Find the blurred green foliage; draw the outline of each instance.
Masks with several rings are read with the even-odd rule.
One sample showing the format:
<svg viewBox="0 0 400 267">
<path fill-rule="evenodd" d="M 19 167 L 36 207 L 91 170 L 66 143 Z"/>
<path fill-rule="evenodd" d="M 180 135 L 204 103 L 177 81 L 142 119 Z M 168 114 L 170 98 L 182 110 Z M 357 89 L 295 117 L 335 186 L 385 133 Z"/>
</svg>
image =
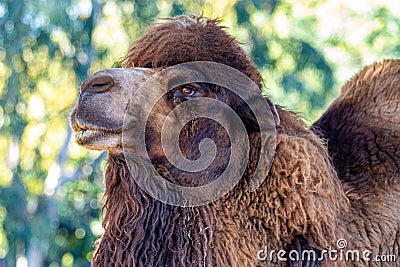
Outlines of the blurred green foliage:
<svg viewBox="0 0 400 267">
<path fill-rule="evenodd" d="M 0 2 L 0 241 L 0 266 L 89 266 L 95 239 L 101 234 L 102 177 L 105 153 L 86 151 L 75 144 L 66 118 L 78 94 L 79 84 L 90 74 L 100 69 L 110 67 L 123 57 L 131 42 L 148 26 L 161 18 L 187 13 L 202 13 L 209 18 L 221 17 L 230 34 L 237 38 L 259 67 L 265 82 L 264 93 L 277 103 L 302 114 L 309 123 L 316 119 L 338 93 L 340 85 L 364 65 L 388 57 L 400 57 L 400 2 L 387 0 L 355 1 L 336 0 L 314 1 L 272 0 L 230 1 L 204 0 L 193 2 L 166 0 L 103 1 L 99 0 L 26 0 L 22 1 L 9 0 Z"/>
</svg>

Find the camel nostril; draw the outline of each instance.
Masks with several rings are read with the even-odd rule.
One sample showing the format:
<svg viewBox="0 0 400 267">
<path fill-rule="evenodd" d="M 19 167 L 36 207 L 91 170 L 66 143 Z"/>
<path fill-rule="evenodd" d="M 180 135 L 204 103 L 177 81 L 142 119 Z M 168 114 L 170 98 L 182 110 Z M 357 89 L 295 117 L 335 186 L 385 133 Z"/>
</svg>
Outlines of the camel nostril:
<svg viewBox="0 0 400 267">
<path fill-rule="evenodd" d="M 108 91 L 112 88 L 114 84 L 110 82 L 108 83 L 98 83 L 90 85 L 86 90 L 93 93 L 99 93 Z"/>
<path fill-rule="evenodd" d="M 83 91 L 91 93 L 101 93 L 109 91 L 115 84 L 113 77 L 109 74 L 100 72 L 93 75 L 93 76 L 83 83 L 81 87 L 81 91 Z"/>
</svg>

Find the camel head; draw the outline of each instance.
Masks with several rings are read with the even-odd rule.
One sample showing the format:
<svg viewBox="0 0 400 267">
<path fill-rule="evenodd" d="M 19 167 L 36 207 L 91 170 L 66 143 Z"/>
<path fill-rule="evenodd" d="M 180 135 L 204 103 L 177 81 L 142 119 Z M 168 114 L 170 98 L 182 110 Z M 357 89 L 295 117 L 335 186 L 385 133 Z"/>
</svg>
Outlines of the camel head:
<svg viewBox="0 0 400 267">
<path fill-rule="evenodd" d="M 76 142 L 89 149 L 108 150 L 111 155 L 121 154 L 127 148 L 135 152 L 135 146 L 123 142 L 124 123 L 132 98 L 141 94 L 140 99 L 136 98 L 136 105 L 143 106 L 144 112 L 150 112 L 145 127 L 146 152 L 153 165 L 158 167 L 157 171 L 176 183 L 191 186 L 198 186 L 209 183 L 221 174 L 229 162 L 232 152 L 229 132 L 240 132 L 247 135 L 250 144 L 248 153 L 242 149 L 242 154 L 257 158 L 260 151 L 260 125 L 252 109 L 247 102 L 252 96 L 262 98 L 262 106 L 269 110 L 268 118 L 272 118 L 271 109 L 273 114 L 273 128 L 275 132 L 275 122 L 279 125 L 279 117 L 274 105 L 267 99 L 261 96 L 262 79 L 255 65 L 246 54 L 235 39 L 227 34 L 222 27 L 217 25 L 219 20 L 211 20 L 200 17 L 181 16 L 147 29 L 143 36 L 134 42 L 122 63 L 123 68 L 103 70 L 93 75 L 82 84 L 79 98 L 71 114 L 71 125 L 76 135 Z M 212 154 L 213 161 L 206 160 L 207 169 L 196 166 L 200 171 L 194 173 L 184 168 L 178 168 L 165 153 L 169 146 L 162 146 L 162 130 L 165 122 L 183 120 L 178 113 L 174 118 L 168 115 L 185 101 L 193 103 L 200 99 L 217 100 L 233 111 L 235 116 L 224 116 L 239 118 L 243 127 L 238 130 L 239 124 L 228 119 L 225 125 L 220 123 L 219 119 L 201 116 L 193 119 L 186 120 L 184 124 L 167 132 L 167 140 L 178 139 L 171 151 L 179 152 L 182 158 L 194 162 L 203 158 L 206 154 Z M 189 81 L 164 89 L 159 99 L 148 101 L 151 96 L 157 94 L 159 89 L 146 86 L 145 92 L 139 89 L 149 80 L 171 67 L 191 62 L 207 62 L 219 64 L 231 69 L 224 75 L 220 75 L 212 82 L 201 80 Z M 235 83 L 230 83 L 229 78 L 233 81 L 240 76 L 246 77 L 247 81 L 240 86 L 240 93 L 230 90 Z M 222 109 L 212 108 L 213 104 L 197 104 L 201 109 L 217 115 L 221 113 Z M 261 124 L 272 127 L 269 122 Z M 225 78 L 224 86 L 219 82 Z M 136 112 L 139 118 L 143 116 Z M 184 42 L 179 38 L 186 38 Z"/>
<path fill-rule="evenodd" d="M 76 142 L 86 148 L 96 150 L 108 150 L 110 154 L 122 154 L 125 148 L 135 152 L 136 147 L 129 142 L 123 143 L 123 132 L 129 125 L 129 114 L 128 110 L 132 99 L 139 98 L 136 102 L 142 109 L 149 111 L 144 131 L 145 135 L 146 152 L 154 165 L 160 168 L 166 178 L 176 183 L 192 186 L 198 186 L 211 182 L 221 174 L 227 166 L 233 152 L 231 148 L 233 135 L 245 134 L 249 140 L 251 151 L 246 151 L 242 141 L 234 141 L 241 146 L 240 153 L 258 153 L 259 127 L 257 120 L 247 102 L 232 91 L 219 85 L 205 82 L 195 82 L 178 85 L 162 92 L 160 97 L 155 100 L 150 98 L 160 89 L 150 85 L 144 86 L 149 79 L 156 76 L 161 72 L 148 68 L 122 68 L 101 70 L 83 82 L 79 97 L 70 117 L 72 128 L 76 134 Z M 178 139 L 178 143 L 172 150 L 178 151 L 187 161 L 196 161 L 202 157 L 208 157 L 204 168 L 194 165 L 196 170 L 179 167 L 166 154 L 174 139 Z M 162 130 L 170 120 L 176 122 L 182 120 L 181 124 L 164 133 L 166 139 L 162 140 Z M 263 106 L 268 107 L 269 101 L 261 97 L 261 93 L 254 83 L 252 94 L 260 97 Z M 174 114 L 178 107 L 182 107 L 185 102 L 193 105 L 185 110 Z M 205 116 L 193 113 L 193 109 L 201 110 L 201 114 L 210 113 Z M 242 90 L 242 97 L 247 95 L 246 90 L 250 90 L 250 85 L 246 84 L 249 88 Z M 137 111 L 133 116 L 142 117 L 143 111 Z M 185 115 L 194 116 L 183 122 Z M 224 107 L 232 110 L 224 115 Z M 239 123 L 232 121 L 232 117 L 239 119 Z M 170 85 L 171 80 L 163 80 Z M 135 132 L 131 136 L 137 136 Z M 199 100 L 204 102 L 195 102 Z"/>
</svg>

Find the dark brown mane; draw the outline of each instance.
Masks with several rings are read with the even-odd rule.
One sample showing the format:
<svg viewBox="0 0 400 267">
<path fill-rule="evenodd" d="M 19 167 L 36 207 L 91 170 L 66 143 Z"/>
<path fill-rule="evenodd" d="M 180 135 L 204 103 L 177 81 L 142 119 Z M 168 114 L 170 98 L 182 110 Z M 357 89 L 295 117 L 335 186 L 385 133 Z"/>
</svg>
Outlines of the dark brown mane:
<svg viewBox="0 0 400 267">
<path fill-rule="evenodd" d="M 149 196 L 140 189 L 130 173 L 123 157 L 110 155 L 105 173 L 106 195 L 105 214 L 103 225 L 105 231 L 93 262 L 95 266 L 191 266 L 200 266 L 204 260 L 210 261 L 212 246 L 212 228 L 215 218 L 215 210 L 210 206 L 204 206 L 200 208 L 184 208 L 171 206 L 158 201 Z M 139 168 L 137 175 L 141 175 Z"/>
</svg>

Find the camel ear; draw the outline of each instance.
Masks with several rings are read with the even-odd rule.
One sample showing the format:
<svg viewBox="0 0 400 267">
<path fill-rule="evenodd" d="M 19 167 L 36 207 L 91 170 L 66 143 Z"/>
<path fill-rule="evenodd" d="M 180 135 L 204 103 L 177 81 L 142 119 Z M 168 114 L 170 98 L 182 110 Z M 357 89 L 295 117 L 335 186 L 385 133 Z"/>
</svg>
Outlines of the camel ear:
<svg viewBox="0 0 400 267">
<path fill-rule="evenodd" d="M 280 117 L 276 107 L 268 98 L 267 101 L 267 102 L 269 106 L 271 111 L 274 118 L 275 124 L 277 129 L 280 125 Z"/>
<path fill-rule="evenodd" d="M 260 126 L 259 128 L 260 123 L 267 123 L 264 121 L 258 121 L 253 111 L 255 108 L 260 109 L 252 105 L 263 105 L 264 107 L 262 110 L 267 111 L 269 110 L 264 108 L 267 104 L 271 113 L 260 119 L 269 119 L 272 114 L 275 123 L 275 127 L 278 128 L 280 124 L 280 117 L 277 110 L 276 106 L 267 98 L 263 97 L 256 97 L 254 102 L 253 100 L 246 101 L 240 100 L 237 106 L 237 113 L 244 123 L 248 131 L 253 132 L 260 131 Z"/>
</svg>

